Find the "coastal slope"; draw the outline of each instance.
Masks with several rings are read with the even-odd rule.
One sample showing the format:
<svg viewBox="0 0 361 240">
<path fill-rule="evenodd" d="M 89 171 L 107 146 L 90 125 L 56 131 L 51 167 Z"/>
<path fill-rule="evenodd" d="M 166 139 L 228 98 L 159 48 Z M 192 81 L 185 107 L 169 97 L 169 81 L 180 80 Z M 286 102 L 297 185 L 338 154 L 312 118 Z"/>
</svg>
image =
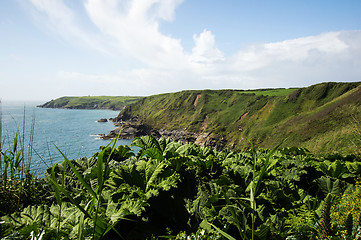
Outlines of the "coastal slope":
<svg viewBox="0 0 361 240">
<path fill-rule="evenodd" d="M 73 109 L 100 109 L 121 110 L 126 106 L 136 102 L 143 97 L 131 96 L 93 96 L 71 97 L 66 96 L 52 100 L 44 104 L 37 106 L 44 108 L 50 108 Z"/>
<path fill-rule="evenodd" d="M 143 98 L 123 109 L 115 120 L 120 127 L 126 132 L 127 126 L 131 126 L 132 132 L 141 135 L 149 133 L 183 141 L 194 141 L 202 145 L 207 145 L 215 147 L 228 147 L 234 149 L 243 149 L 250 146 L 247 138 L 258 147 L 272 148 L 284 140 L 283 146 L 293 146 L 304 147 L 314 152 L 330 152 L 334 151 L 349 152 L 355 152 L 355 133 L 357 129 L 357 122 L 361 117 L 361 83 L 341 83 L 329 82 L 314 85 L 306 88 L 290 89 L 262 89 L 254 91 L 230 90 L 196 90 L 156 95 Z M 113 131 L 113 136 L 118 131 Z"/>
</svg>

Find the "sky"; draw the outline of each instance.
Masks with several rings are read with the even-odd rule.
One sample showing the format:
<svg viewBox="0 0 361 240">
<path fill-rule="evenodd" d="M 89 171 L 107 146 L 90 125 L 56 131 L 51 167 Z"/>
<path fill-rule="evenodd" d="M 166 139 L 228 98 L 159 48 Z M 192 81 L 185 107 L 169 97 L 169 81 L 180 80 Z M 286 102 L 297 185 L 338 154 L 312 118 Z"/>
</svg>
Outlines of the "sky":
<svg viewBox="0 0 361 240">
<path fill-rule="evenodd" d="M 323 82 L 361 82 L 361 0 L 271 0 L 85 0 L 0 0 L 0 100 L 5 101 L 47 101 L 63 96 L 111 95 L 116 96 L 143 96 L 194 89 L 246 89 L 304 87 Z"/>
</svg>

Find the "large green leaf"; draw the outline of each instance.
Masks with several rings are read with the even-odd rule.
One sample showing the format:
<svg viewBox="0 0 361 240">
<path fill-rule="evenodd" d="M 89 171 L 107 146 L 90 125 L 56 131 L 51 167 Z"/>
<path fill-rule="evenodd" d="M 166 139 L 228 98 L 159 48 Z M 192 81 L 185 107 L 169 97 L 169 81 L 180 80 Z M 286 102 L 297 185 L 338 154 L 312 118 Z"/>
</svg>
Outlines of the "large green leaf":
<svg viewBox="0 0 361 240">
<path fill-rule="evenodd" d="M 150 148 L 143 151 L 143 155 L 144 155 L 150 158 L 160 160 L 164 160 L 164 157 L 162 153 L 159 149 L 155 148 Z"/>
<path fill-rule="evenodd" d="M 144 193 L 147 198 L 158 194 L 159 191 L 167 191 L 172 188 L 177 186 L 177 182 L 179 181 L 179 175 L 172 170 L 166 163 L 155 159 L 149 159 L 148 161 L 142 160 L 130 166 L 126 165 L 121 166 L 110 174 L 110 177 L 107 183 L 109 187 L 119 192 L 124 190 L 124 188 L 119 189 L 120 186 L 126 186 L 131 189 L 135 187 L 141 189 Z"/>
<path fill-rule="evenodd" d="M 132 152 L 132 150 L 129 146 L 125 145 L 121 145 L 119 146 L 118 146 L 112 156 L 112 159 L 118 162 L 123 161 L 131 157 L 135 156 L 134 152 Z"/>
<path fill-rule="evenodd" d="M 137 146 L 138 147 L 142 149 L 140 150 L 145 150 L 150 148 L 154 148 L 160 150 L 158 151 L 162 151 L 162 149 L 158 141 L 153 135 L 148 135 L 150 136 L 146 136 L 138 137 L 134 138 L 131 145 L 133 146 Z"/>
<path fill-rule="evenodd" d="M 188 143 L 179 147 L 176 151 L 179 155 L 183 155 L 188 156 L 190 155 L 195 156 L 199 156 L 201 151 L 199 146 L 193 143 Z"/>
<path fill-rule="evenodd" d="M 332 179 L 329 177 L 325 176 L 321 176 L 317 181 L 319 185 L 320 189 L 325 195 L 329 194 L 336 195 L 341 195 L 344 191 L 346 187 L 346 183 L 338 179 Z"/>
<path fill-rule="evenodd" d="M 353 162 L 346 162 L 346 168 L 347 166 L 349 172 L 354 174 L 356 175 L 360 175 L 361 173 L 361 162 L 357 161 Z"/>
<path fill-rule="evenodd" d="M 327 161 L 323 161 L 325 162 L 320 163 L 319 167 L 323 173 L 333 178 L 341 178 L 343 174 L 348 172 L 348 170 L 345 164 L 339 160 L 337 160 L 333 162 Z"/>
<path fill-rule="evenodd" d="M 32 226 L 36 226 L 40 228 L 47 229 L 47 231 L 52 231 L 57 232 L 59 227 L 60 231 L 58 234 L 63 234 L 70 235 L 72 230 L 77 226 L 80 212 L 78 209 L 69 203 L 63 202 L 61 206 L 61 212 L 60 209 L 60 205 L 54 204 L 49 207 L 48 205 L 30 206 L 24 209 L 20 212 L 17 212 L 11 215 L 0 218 L 6 223 L 11 224 L 14 228 L 14 230 L 18 230 Z"/>
</svg>

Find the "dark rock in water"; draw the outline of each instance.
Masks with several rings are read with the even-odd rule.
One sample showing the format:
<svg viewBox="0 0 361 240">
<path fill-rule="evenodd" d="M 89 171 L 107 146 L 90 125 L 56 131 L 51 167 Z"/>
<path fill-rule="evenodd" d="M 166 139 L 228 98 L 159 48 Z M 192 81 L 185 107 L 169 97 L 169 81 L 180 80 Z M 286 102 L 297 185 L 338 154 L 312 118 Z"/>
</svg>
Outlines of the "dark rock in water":
<svg viewBox="0 0 361 240">
<path fill-rule="evenodd" d="M 108 120 L 104 118 L 100 119 L 96 122 L 108 122 Z"/>
<path fill-rule="evenodd" d="M 118 136 L 119 136 L 120 139 L 130 139 L 141 136 L 149 135 L 153 135 L 156 137 L 160 137 L 159 133 L 148 126 L 144 124 L 140 123 L 124 122 L 125 123 L 120 123 L 114 124 L 118 127 L 117 128 L 113 130 L 108 134 L 104 136 L 101 136 L 102 139 L 112 139 Z"/>
</svg>

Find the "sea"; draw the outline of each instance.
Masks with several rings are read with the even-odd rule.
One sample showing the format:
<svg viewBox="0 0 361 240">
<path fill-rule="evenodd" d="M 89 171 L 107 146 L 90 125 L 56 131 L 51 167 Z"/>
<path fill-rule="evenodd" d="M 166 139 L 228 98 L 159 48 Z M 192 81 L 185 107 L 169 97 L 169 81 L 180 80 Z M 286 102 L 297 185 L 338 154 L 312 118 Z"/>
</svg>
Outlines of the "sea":
<svg viewBox="0 0 361 240">
<path fill-rule="evenodd" d="M 119 111 L 105 110 L 61 109 L 41 108 L 37 107 L 42 102 L 7 102 L 1 101 L 0 108 L 1 148 L 2 152 L 13 147 L 14 140 L 17 130 L 19 134 L 19 139 L 18 148 L 24 149 L 24 162 L 26 167 L 29 167 L 33 174 L 41 176 L 49 168 L 55 163 L 63 161 L 62 153 L 64 153 L 68 159 L 75 159 L 85 157 L 89 158 L 99 151 L 100 146 L 107 146 L 112 140 L 104 140 L 99 138 L 99 134 L 107 134 L 116 128 L 111 121 L 105 122 L 97 122 L 97 120 L 104 118 L 108 119 L 117 116 Z M 130 145 L 132 140 L 127 139 L 125 140 L 119 139 L 117 145 Z"/>
</svg>

